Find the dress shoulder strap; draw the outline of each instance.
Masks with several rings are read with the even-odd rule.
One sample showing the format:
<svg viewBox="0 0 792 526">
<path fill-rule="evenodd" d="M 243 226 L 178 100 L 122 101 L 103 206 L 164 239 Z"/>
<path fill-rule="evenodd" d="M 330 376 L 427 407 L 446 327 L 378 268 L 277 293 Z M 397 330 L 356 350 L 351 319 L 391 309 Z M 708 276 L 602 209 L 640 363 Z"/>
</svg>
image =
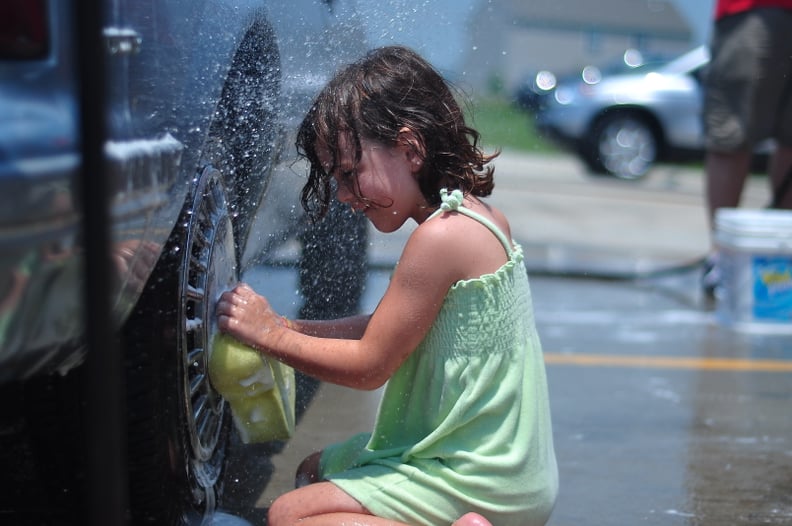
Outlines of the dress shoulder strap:
<svg viewBox="0 0 792 526">
<path fill-rule="evenodd" d="M 453 190 L 449 193 L 447 189 L 444 188 L 440 190 L 441 206 L 428 217 L 430 219 L 445 212 L 456 211 L 474 219 L 488 228 L 500 240 L 510 258 L 513 251 L 510 242 L 506 236 L 500 229 L 500 228 L 487 218 L 463 205 L 464 193 L 458 189 Z"/>
</svg>

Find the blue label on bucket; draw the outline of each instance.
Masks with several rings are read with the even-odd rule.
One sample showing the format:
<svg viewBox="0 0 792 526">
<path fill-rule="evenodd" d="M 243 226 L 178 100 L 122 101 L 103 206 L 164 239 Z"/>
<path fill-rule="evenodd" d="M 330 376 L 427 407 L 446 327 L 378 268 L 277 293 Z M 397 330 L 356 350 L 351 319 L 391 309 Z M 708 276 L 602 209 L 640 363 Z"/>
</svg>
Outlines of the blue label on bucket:
<svg viewBox="0 0 792 526">
<path fill-rule="evenodd" d="M 755 319 L 792 322 L 792 258 L 786 257 L 757 257 L 753 259 L 754 306 L 753 312 Z"/>
</svg>

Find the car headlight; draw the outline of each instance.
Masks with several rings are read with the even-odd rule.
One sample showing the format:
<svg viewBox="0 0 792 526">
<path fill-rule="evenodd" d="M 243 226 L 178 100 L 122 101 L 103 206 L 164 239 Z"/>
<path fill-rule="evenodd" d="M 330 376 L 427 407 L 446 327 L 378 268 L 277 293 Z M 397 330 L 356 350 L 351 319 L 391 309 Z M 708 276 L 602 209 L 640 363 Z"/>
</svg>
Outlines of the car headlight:
<svg viewBox="0 0 792 526">
<path fill-rule="evenodd" d="M 551 71 L 543 70 L 538 72 L 535 78 L 535 83 L 538 88 L 544 91 L 549 91 L 556 87 L 557 83 L 556 77 Z"/>
<path fill-rule="evenodd" d="M 554 97 L 557 103 L 563 105 L 568 105 L 575 99 L 576 95 L 576 91 L 574 87 L 568 86 L 558 86 L 554 93 Z"/>
</svg>

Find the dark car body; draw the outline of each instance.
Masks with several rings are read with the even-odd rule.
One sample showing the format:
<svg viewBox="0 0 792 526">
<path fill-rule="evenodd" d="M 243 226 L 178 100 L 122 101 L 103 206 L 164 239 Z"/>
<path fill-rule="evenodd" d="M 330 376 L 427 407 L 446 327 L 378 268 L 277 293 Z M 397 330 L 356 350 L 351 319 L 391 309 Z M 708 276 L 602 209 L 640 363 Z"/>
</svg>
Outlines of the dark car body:
<svg viewBox="0 0 792 526">
<path fill-rule="evenodd" d="M 92 331 L 90 305 L 85 305 L 86 274 L 85 205 L 80 189 L 99 180 L 107 187 L 110 291 L 108 319 L 123 351 L 128 419 L 130 514 L 158 524 L 200 521 L 211 515 L 219 501 L 224 448 L 229 430 L 227 408 L 209 382 L 206 365 L 214 331 L 214 304 L 220 293 L 238 280 L 243 266 L 290 225 L 269 225 L 251 235 L 251 226 L 277 166 L 294 153 L 288 140 L 311 98 L 336 67 L 362 53 L 367 45 L 351 3 L 344 0 L 104 0 L 101 42 L 103 48 L 105 136 L 101 171 L 86 173 L 80 136 L 80 82 L 91 82 L 77 75 L 76 0 L 7 0 L 0 8 L 0 203 L 0 388 L 5 396 L 3 432 L 19 429 L 42 451 L 53 445 L 47 435 L 71 432 L 58 417 L 71 413 L 51 408 L 72 399 L 77 413 L 84 405 L 76 383 L 86 357 L 86 334 Z M 74 490 L 75 468 L 72 464 L 57 474 L 53 458 L 33 452 L 31 457 L 41 470 L 53 468 L 46 485 L 56 493 Z M 56 439 L 57 455 L 80 456 Z M 20 396 L 12 409 L 8 396 Z M 3 512 L 10 513 L 10 504 L 2 501 Z M 53 413 L 51 422 L 38 416 Z"/>
</svg>

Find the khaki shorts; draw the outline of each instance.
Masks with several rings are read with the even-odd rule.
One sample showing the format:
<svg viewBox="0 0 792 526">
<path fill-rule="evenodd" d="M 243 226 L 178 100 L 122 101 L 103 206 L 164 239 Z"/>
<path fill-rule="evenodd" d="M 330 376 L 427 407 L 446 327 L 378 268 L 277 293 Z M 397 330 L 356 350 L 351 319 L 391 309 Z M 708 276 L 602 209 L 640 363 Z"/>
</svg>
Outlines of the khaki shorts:
<svg viewBox="0 0 792 526">
<path fill-rule="evenodd" d="M 735 151 L 753 147 L 759 141 L 772 137 L 783 145 L 792 145 L 792 10 L 764 8 L 722 18 L 716 24 L 711 48 L 712 58 L 704 77 L 704 102 L 703 121 L 707 147 L 715 151 Z"/>
</svg>

